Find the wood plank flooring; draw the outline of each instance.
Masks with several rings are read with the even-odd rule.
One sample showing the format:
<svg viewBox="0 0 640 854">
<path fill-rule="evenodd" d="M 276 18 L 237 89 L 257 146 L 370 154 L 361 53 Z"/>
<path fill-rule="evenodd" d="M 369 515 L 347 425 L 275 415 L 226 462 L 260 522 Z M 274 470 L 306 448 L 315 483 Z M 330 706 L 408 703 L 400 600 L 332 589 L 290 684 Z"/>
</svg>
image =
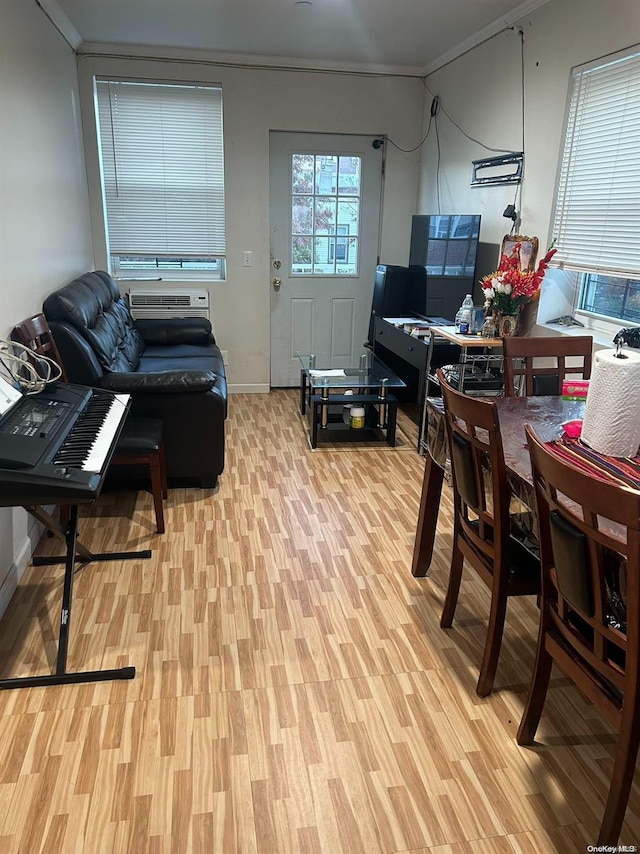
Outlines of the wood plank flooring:
<svg viewBox="0 0 640 854">
<path fill-rule="evenodd" d="M 89 565 L 76 574 L 69 669 L 136 665 L 135 680 L 0 692 L 0 852 L 40 852 L 178 852 L 281 854 L 328 852 L 475 854 L 585 851 L 595 841 L 612 766 L 614 732 L 557 671 L 534 749 L 521 749 L 514 742 L 532 666 L 538 617 L 534 601 L 511 602 L 494 695 L 481 701 L 474 692 L 488 614 L 488 594 L 471 570 L 465 574 L 454 628 L 445 632 L 438 627 L 448 572 L 450 492 L 446 485 L 434 570 L 428 579 L 413 579 L 410 567 L 424 461 L 411 449 L 340 447 L 309 450 L 293 390 L 265 395 L 233 395 L 230 400 L 226 468 L 217 491 L 171 490 L 166 509 L 167 535 L 157 536 L 150 494 L 106 494 L 82 515 L 81 540 L 94 550 L 152 547 L 151 561 Z M 30 568 L 0 625 L 0 658 L 6 676 L 48 671 L 55 651 L 61 587 L 61 568 Z M 640 839 L 640 799 L 635 785 L 620 843 L 637 844 Z M 44 538 L 40 551 L 53 554 L 58 545 Z"/>
</svg>

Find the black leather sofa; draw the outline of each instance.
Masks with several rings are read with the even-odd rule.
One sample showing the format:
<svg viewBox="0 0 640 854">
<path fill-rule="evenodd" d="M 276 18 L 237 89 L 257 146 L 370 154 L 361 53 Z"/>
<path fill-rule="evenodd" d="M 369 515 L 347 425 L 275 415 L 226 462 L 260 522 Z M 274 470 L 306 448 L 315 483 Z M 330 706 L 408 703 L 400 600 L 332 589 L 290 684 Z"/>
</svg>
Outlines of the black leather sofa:
<svg viewBox="0 0 640 854">
<path fill-rule="evenodd" d="M 127 393 L 133 396 L 132 415 L 144 417 L 159 417 L 163 422 L 167 472 L 170 486 L 195 485 L 207 488 L 214 487 L 224 467 L 227 390 L 222 354 L 216 344 L 209 321 L 201 318 L 192 318 L 133 320 L 126 302 L 112 277 L 102 270 L 86 273 L 47 297 L 43 308 L 70 382 Z"/>
</svg>

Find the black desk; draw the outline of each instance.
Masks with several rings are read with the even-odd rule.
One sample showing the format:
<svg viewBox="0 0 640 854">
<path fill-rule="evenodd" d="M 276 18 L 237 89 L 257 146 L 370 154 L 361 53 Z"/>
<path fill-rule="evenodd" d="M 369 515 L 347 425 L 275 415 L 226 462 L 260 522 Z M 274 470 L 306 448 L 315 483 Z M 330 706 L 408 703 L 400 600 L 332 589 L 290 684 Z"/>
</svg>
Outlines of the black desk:
<svg viewBox="0 0 640 854">
<path fill-rule="evenodd" d="M 374 319 L 374 334 L 372 343 L 374 354 L 405 382 L 407 390 L 394 392 L 399 400 L 419 403 L 420 420 L 422 419 L 423 403 L 429 356 L 430 335 L 416 339 L 377 315 Z M 431 369 L 458 362 L 460 355 L 460 347 L 442 338 L 437 338 L 433 344 L 433 352 L 431 358 Z M 423 434 L 420 428 L 419 435 Z"/>
</svg>

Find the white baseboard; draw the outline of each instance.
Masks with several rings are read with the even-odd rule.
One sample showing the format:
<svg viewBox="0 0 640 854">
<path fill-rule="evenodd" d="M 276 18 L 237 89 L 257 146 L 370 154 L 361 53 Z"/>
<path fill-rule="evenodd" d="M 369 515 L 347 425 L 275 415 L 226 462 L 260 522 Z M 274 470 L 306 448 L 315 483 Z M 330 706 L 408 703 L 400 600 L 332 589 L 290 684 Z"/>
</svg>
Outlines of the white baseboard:
<svg viewBox="0 0 640 854">
<path fill-rule="evenodd" d="M 29 523 L 26 537 L 14 558 L 5 575 L 0 586 L 0 617 L 4 614 L 13 596 L 44 530 L 44 526 L 29 515 Z"/>
</svg>

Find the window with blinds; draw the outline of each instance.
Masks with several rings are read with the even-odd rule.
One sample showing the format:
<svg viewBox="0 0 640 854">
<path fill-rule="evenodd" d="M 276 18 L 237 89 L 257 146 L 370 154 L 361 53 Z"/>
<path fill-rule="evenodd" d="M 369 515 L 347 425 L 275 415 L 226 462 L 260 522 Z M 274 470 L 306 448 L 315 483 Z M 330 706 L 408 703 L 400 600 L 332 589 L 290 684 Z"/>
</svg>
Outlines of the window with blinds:
<svg viewBox="0 0 640 854">
<path fill-rule="evenodd" d="M 586 312 L 608 317 L 640 322 L 640 207 L 638 200 L 640 193 L 640 47 L 631 49 L 573 70 L 556 197 L 553 233 L 558 251 L 556 257 L 566 268 L 577 272 L 579 285 L 578 308 Z"/>
<path fill-rule="evenodd" d="M 103 197 L 106 216 L 107 242 L 112 274 L 122 278 L 145 277 L 180 279 L 224 278 L 226 253 L 222 93 L 219 87 L 117 80 L 96 79 L 96 88 Z"/>
</svg>

